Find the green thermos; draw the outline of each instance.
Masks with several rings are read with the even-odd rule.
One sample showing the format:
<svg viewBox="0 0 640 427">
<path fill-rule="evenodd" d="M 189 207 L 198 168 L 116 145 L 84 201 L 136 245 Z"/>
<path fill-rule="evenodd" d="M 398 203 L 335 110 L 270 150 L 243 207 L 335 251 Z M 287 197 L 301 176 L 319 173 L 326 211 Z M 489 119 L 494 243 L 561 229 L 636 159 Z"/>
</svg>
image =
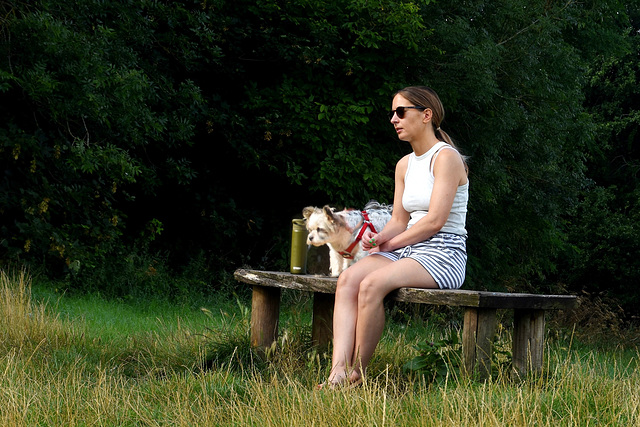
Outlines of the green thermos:
<svg viewBox="0 0 640 427">
<path fill-rule="evenodd" d="M 306 242 L 308 233 L 304 219 L 294 219 L 292 222 L 291 255 L 290 272 L 294 274 L 306 274 L 306 266 L 308 246 Z"/>
</svg>

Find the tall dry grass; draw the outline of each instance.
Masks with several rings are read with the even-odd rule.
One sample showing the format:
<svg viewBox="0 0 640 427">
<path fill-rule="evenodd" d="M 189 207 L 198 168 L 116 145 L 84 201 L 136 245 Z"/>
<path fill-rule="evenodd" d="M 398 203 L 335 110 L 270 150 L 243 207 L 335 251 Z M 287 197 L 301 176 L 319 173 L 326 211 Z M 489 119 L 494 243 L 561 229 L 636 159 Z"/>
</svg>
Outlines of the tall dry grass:
<svg viewBox="0 0 640 427">
<path fill-rule="evenodd" d="M 210 426 L 224 425 L 275 426 L 306 425 L 391 426 L 395 425 L 438 426 L 533 426 L 640 425 L 640 379 L 637 350 L 572 348 L 562 340 L 547 346 L 545 370 L 541 376 L 517 382 L 511 380 L 507 372 L 499 372 L 496 380 L 480 383 L 451 377 L 438 384 L 428 384 L 422 379 L 404 374 L 398 366 L 409 356 L 411 344 L 402 334 L 387 335 L 378 350 L 372 369 L 363 386 L 355 390 L 317 391 L 313 389 L 326 375 L 326 356 L 301 349 L 304 339 L 285 329 L 277 349 L 266 362 L 254 363 L 243 348 L 235 348 L 208 369 L 200 369 L 204 361 L 208 334 L 224 336 L 225 330 L 189 331 L 171 327 L 169 331 L 140 331 L 139 336 L 104 339 L 89 335 L 81 321 L 61 319 L 52 310 L 31 300 L 28 277 L 23 273 L 10 276 L 0 273 L 0 326 L 2 339 L 0 356 L 0 425 L 131 426 Z M 247 319 L 243 315 L 225 326 L 243 333 Z"/>
<path fill-rule="evenodd" d="M 15 352 L 22 354 L 30 354 L 34 356 L 59 348 L 64 348 L 75 339 L 74 331 L 54 316 L 47 314 L 45 305 L 32 304 L 31 297 L 31 280 L 25 270 L 8 274 L 4 271 L 0 271 L 0 351 L 4 354 Z"/>
</svg>

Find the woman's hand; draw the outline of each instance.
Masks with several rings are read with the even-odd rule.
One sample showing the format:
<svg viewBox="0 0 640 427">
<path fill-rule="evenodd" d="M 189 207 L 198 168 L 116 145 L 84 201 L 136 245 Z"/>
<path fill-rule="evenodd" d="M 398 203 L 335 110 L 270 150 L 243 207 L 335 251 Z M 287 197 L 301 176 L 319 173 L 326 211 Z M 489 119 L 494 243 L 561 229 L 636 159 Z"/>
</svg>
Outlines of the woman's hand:
<svg viewBox="0 0 640 427">
<path fill-rule="evenodd" d="M 370 230 L 366 230 L 362 237 L 361 244 L 362 249 L 371 253 L 380 252 L 380 246 L 384 243 L 383 238 L 379 233 L 375 233 Z"/>
</svg>

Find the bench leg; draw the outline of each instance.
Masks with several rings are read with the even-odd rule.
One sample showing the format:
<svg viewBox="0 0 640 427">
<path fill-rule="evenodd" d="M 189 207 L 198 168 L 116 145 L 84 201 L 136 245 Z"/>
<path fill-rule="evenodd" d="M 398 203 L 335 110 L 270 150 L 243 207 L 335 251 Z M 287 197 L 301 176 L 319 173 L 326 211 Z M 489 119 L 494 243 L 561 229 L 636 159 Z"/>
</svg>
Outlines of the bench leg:
<svg viewBox="0 0 640 427">
<path fill-rule="evenodd" d="M 335 297 L 334 294 L 330 294 L 318 292 L 314 292 L 313 303 L 312 337 L 312 345 L 321 348 L 327 347 L 332 338 L 333 309 Z"/>
<path fill-rule="evenodd" d="M 269 348 L 276 341 L 277 335 L 280 306 L 280 296 L 281 292 L 280 288 L 268 287 L 254 285 L 252 295 L 251 332 L 250 342 L 252 346 L 264 349 Z"/>
<path fill-rule="evenodd" d="M 514 324 L 512 353 L 514 372 L 515 375 L 524 376 L 530 371 L 534 373 L 538 372 L 542 368 L 544 347 L 544 337 L 545 325 L 544 310 L 529 310 L 522 309 L 518 310 L 514 310 Z"/>
<path fill-rule="evenodd" d="M 478 377 L 483 380 L 491 377 L 491 363 L 493 339 L 495 335 L 496 317 L 496 309 L 476 308 L 467 307 L 465 311 L 463 331 L 463 374 L 469 376 L 476 372 L 478 373 Z"/>
</svg>

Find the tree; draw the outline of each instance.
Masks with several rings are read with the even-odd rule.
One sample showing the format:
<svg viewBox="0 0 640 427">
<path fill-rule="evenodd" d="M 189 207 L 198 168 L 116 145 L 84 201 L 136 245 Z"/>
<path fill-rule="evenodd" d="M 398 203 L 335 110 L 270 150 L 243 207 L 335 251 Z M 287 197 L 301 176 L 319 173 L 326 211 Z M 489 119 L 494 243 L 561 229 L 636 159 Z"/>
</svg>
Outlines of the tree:
<svg viewBox="0 0 640 427">
<path fill-rule="evenodd" d="M 625 7 L 614 0 L 595 2 L 462 1 L 348 0 L 248 0 L 105 2 L 94 0 L 2 3 L 3 54 L 0 60 L 0 107 L 6 120 L 0 126 L 0 161 L 6 172 L 0 189 L 3 259 L 35 260 L 90 274 L 105 264 L 120 262 L 135 247 L 170 253 L 170 261 L 179 267 L 203 252 L 213 269 L 228 270 L 242 263 L 272 269 L 286 266 L 290 221 L 308 204 L 361 207 L 371 198 L 391 203 L 394 163 L 411 148 L 396 138 L 386 117 L 394 91 L 411 84 L 429 85 L 438 91 L 448 113 L 442 125 L 469 157 L 471 188 L 468 287 L 526 290 L 553 287 L 569 251 L 585 245 L 574 240 L 577 227 L 574 216 L 589 198 L 594 136 L 600 129 L 584 105 L 589 66 L 613 43 L 620 59 L 629 35 L 618 30 L 628 22 Z"/>
<path fill-rule="evenodd" d="M 587 175 L 594 183 L 583 194 L 577 215 L 571 219 L 571 226 L 568 230 L 568 239 L 572 244 L 566 254 L 562 278 L 576 289 L 582 289 L 592 293 L 604 293 L 615 300 L 631 314 L 636 313 L 639 299 L 636 289 L 639 277 L 638 244 L 640 237 L 640 190 L 637 185 L 640 168 L 640 109 L 640 67 L 637 59 L 640 52 L 640 15 L 637 6 L 627 5 L 626 13 L 604 15 L 618 17 L 617 22 L 609 27 L 619 38 L 617 43 L 606 43 L 606 48 L 591 61 L 585 88 L 585 105 L 596 127 L 595 135 L 588 148 L 586 161 Z"/>
<path fill-rule="evenodd" d="M 469 155 L 471 189 L 470 210 L 468 217 L 470 260 L 468 270 L 468 284 L 479 287 L 518 289 L 548 287 L 547 277 L 556 267 L 556 255 L 563 249 L 563 222 L 576 208 L 580 189 L 585 185 L 583 151 L 590 138 L 590 125 L 582 106 L 582 87 L 585 64 L 574 47 L 564 39 L 563 32 L 571 28 L 578 12 L 554 2 L 532 4 L 526 1 L 502 1 L 498 2 L 439 2 L 430 12 L 435 24 L 433 41 L 444 54 L 432 57 L 424 71 L 424 79 L 439 89 L 450 114 L 444 124 Z"/>
<path fill-rule="evenodd" d="M 0 131 L 0 161 L 5 174 L 0 189 L 3 258 L 31 260 L 48 265 L 54 271 L 61 271 L 60 266 L 71 272 L 95 269 L 123 251 L 123 233 L 127 218 L 135 211 L 135 199 L 146 194 L 155 194 L 168 182 L 186 186 L 196 174 L 182 150 L 190 145 L 197 123 L 202 120 L 204 102 L 199 88 L 178 73 L 198 58 L 181 56 L 195 54 L 181 48 L 208 37 L 205 31 L 181 34 L 175 37 L 161 25 L 171 26 L 167 6 L 151 2 L 137 9 L 127 4 L 88 1 L 74 2 L 3 2 L 3 53 L 0 65 L 0 107 L 4 119 Z M 181 8 L 171 8 L 172 19 L 181 18 L 192 28 L 198 28 L 198 17 Z"/>
</svg>

